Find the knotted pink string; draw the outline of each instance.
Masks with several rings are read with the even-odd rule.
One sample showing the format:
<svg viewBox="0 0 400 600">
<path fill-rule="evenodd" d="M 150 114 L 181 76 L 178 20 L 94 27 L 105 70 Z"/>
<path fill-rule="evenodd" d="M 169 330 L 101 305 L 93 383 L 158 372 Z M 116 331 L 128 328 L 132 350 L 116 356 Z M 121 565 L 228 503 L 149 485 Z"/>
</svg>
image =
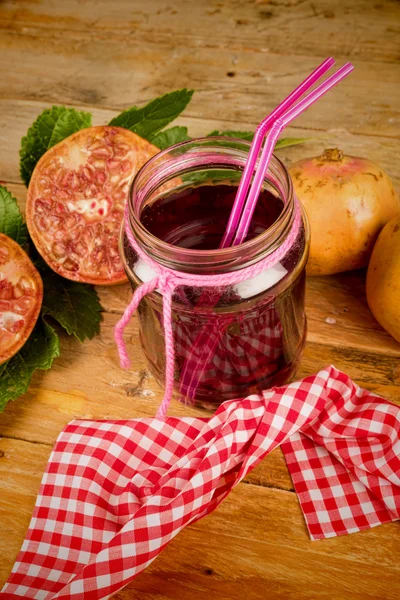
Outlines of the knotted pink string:
<svg viewBox="0 0 400 600">
<path fill-rule="evenodd" d="M 121 367 L 126 369 L 130 367 L 131 363 L 123 336 L 126 327 L 142 299 L 148 294 L 159 289 L 163 297 L 163 322 L 165 342 L 166 371 L 165 376 L 165 391 L 163 399 L 156 416 L 161 419 L 165 418 L 173 393 L 175 356 L 172 323 L 172 296 L 177 286 L 204 287 L 219 287 L 233 285 L 250 279 L 272 267 L 282 260 L 296 242 L 299 233 L 302 218 L 298 200 L 295 199 L 294 218 L 291 230 L 283 243 L 273 252 L 263 259 L 248 267 L 233 272 L 214 275 L 197 275 L 174 270 L 161 265 L 149 256 L 140 246 L 134 236 L 129 224 L 129 208 L 127 203 L 125 210 L 125 232 L 131 246 L 138 256 L 157 274 L 151 281 L 143 283 L 137 287 L 130 302 L 116 326 L 114 334 L 119 354 Z"/>
</svg>

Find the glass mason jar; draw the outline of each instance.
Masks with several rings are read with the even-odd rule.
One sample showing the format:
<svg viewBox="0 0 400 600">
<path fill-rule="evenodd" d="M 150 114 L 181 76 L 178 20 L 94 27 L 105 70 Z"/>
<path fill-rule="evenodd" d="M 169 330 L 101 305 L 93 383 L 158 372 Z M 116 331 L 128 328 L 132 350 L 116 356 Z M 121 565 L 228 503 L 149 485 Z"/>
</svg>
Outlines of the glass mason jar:
<svg viewBox="0 0 400 600">
<path fill-rule="evenodd" d="M 175 355 L 174 394 L 180 401 L 213 409 L 225 400 L 247 396 L 291 380 L 297 368 L 306 337 L 305 294 L 305 268 L 309 247 L 309 228 L 302 208 L 302 223 L 296 242 L 279 264 L 251 280 L 223 288 L 208 288 L 198 289 L 181 286 L 176 288 L 173 296 L 172 315 Z M 139 245 L 152 259 L 169 268 L 193 274 L 221 274 L 242 269 L 263 259 L 283 243 L 293 226 L 295 205 L 293 187 L 289 174 L 279 159 L 273 156 L 262 187 L 284 204 L 278 217 L 268 229 L 240 245 L 222 249 L 200 250 L 175 246 L 151 234 L 140 221 L 143 210 L 167 194 L 176 193 L 206 185 L 238 185 L 250 147 L 248 142 L 231 138 L 211 137 L 188 141 L 164 150 L 147 162 L 137 174 L 132 183 L 129 196 L 129 224 Z M 142 299 L 138 310 L 140 341 L 151 372 L 160 385 L 164 385 L 165 359 L 161 294 L 157 290 Z M 123 224 L 120 247 L 124 267 L 133 289 L 154 276 L 150 268 L 138 257 L 126 238 Z M 185 212 L 184 193 L 181 210 Z"/>
</svg>

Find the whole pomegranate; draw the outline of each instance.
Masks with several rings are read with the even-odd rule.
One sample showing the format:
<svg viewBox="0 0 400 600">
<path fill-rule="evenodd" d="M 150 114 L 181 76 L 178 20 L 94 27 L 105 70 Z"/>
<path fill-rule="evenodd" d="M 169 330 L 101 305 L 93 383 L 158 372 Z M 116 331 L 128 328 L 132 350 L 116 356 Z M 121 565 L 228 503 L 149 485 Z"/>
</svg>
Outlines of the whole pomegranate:
<svg viewBox="0 0 400 600">
<path fill-rule="evenodd" d="M 369 306 L 377 321 L 400 343 L 400 215 L 390 221 L 383 229 L 379 235 L 373 250 L 368 268 L 366 284 L 366 293 Z"/>
<path fill-rule="evenodd" d="M 367 159 L 345 156 L 340 149 L 327 149 L 321 156 L 302 160 L 296 163 L 289 169 L 297 196 L 304 205 L 310 222 L 311 236 L 311 244 L 307 271 L 308 275 L 327 275 L 367 266 L 376 239 L 380 231 L 389 220 L 400 213 L 400 204 L 389 177 L 379 165 Z"/>
</svg>

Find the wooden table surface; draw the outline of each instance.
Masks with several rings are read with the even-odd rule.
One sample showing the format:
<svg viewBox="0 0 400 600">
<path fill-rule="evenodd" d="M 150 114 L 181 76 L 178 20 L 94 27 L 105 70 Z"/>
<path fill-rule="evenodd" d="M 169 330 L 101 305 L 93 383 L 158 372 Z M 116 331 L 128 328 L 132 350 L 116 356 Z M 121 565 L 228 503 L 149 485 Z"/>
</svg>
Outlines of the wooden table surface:
<svg viewBox="0 0 400 600">
<path fill-rule="evenodd" d="M 315 155 L 327 147 L 340 146 L 346 153 L 375 159 L 389 172 L 399 189 L 398 150 L 398 110 L 400 6 L 397 1 L 375 0 L 146 0 L 79 1 L 3 0 L 0 5 L 0 178 L 24 205 L 26 191 L 19 178 L 18 155 L 20 139 L 39 112 L 55 103 L 91 109 L 95 124 L 105 123 L 120 110 L 180 87 L 193 87 L 197 92 L 179 123 L 187 125 L 192 136 L 205 134 L 214 129 L 250 129 L 326 56 L 333 54 L 340 64 L 349 59 L 356 65 L 352 76 L 295 122 L 288 134 L 316 138 L 306 146 L 279 151 L 287 165 L 301 157 Z M 394 600 L 400 597 L 400 524 L 394 523 L 349 536 L 311 543 L 280 449 L 271 454 L 212 515 L 182 532 L 147 570 L 115 598 L 171 600 L 309 599 L 314 600 Z M 135 318 L 129 332 L 135 368 L 130 372 L 121 372 L 111 332 L 130 296 L 128 286 L 98 289 L 105 312 L 99 337 L 83 344 L 61 335 L 62 354 L 50 371 L 36 373 L 27 395 L 9 404 L 0 419 L 0 579 L 6 579 L 22 542 L 51 447 L 63 426 L 73 418 L 121 418 L 154 415 L 162 393 L 148 372 L 140 350 Z M 330 363 L 348 373 L 358 384 L 400 403 L 400 346 L 383 331 L 370 314 L 365 300 L 363 271 L 307 280 L 308 342 L 298 376 L 308 375 Z M 174 403 L 170 414 L 196 413 Z"/>
</svg>

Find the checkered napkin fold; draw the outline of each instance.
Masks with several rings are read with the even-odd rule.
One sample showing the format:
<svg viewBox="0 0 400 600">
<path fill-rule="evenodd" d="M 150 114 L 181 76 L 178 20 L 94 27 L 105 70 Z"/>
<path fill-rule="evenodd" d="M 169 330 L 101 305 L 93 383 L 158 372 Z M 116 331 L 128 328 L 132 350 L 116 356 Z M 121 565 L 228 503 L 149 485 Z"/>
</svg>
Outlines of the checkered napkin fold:
<svg viewBox="0 0 400 600">
<path fill-rule="evenodd" d="M 109 598 L 136 577 L 184 527 L 211 513 L 243 477 L 277 446 L 283 449 L 311 538 L 315 539 L 351 533 L 400 518 L 400 407 L 356 386 L 346 375 L 331 367 L 303 380 L 240 400 L 225 402 L 209 420 L 196 418 L 141 419 L 122 421 L 72 421 L 59 436 L 47 466 L 27 535 L 8 581 L 0 594 L 0 598 L 16 598 L 93 600 Z"/>
</svg>

